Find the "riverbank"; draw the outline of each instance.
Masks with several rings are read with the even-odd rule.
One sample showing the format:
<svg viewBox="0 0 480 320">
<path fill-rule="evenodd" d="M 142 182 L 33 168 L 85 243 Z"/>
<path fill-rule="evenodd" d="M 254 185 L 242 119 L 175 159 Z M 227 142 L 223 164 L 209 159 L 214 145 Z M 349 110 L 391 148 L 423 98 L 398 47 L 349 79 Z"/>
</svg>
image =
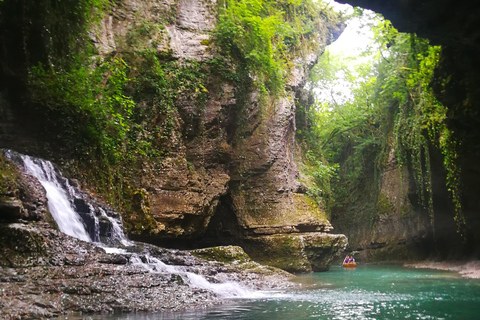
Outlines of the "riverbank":
<svg viewBox="0 0 480 320">
<path fill-rule="evenodd" d="M 462 277 L 474 279 L 480 279 L 480 261 L 476 260 L 477 261 L 444 261 L 440 262 L 434 261 L 428 261 L 409 263 L 404 264 L 405 267 L 412 268 L 432 269 L 458 272 Z"/>
<path fill-rule="evenodd" d="M 257 290 L 277 289 L 295 286 L 294 282 L 288 281 L 293 275 L 279 269 L 263 266 L 250 260 L 241 248 L 232 246 L 192 251 L 183 251 L 166 249 L 144 244 L 137 244 L 124 250 L 116 250 L 116 253 L 109 253 L 97 246 L 66 235 L 52 228 L 46 223 L 14 223 L 0 225 L 0 309 L 0 319 L 28 319 L 53 318 L 68 313 L 169 312 L 174 311 L 203 308 L 221 303 L 227 298 L 259 293 Z"/>
</svg>

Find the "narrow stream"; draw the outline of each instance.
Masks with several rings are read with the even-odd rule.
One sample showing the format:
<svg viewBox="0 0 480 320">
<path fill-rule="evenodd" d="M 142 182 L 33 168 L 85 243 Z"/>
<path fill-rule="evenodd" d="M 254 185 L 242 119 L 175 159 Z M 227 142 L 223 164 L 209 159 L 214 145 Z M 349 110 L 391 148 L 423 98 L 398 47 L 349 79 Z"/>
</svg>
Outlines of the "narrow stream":
<svg viewBox="0 0 480 320">
<path fill-rule="evenodd" d="M 335 265 L 327 272 L 301 276 L 296 280 L 302 283 L 304 289 L 290 292 L 271 292 L 268 297 L 254 300 L 234 299 L 212 309 L 166 314 L 140 314 L 104 315 L 85 317 L 81 319 L 103 320 L 118 319 L 128 320 L 219 319 L 262 320 L 341 319 L 379 319 L 444 319 L 475 320 L 480 319 L 480 281 L 460 278 L 456 273 L 439 271 L 407 269 L 399 266 L 360 266 L 355 270 L 345 270 Z"/>
</svg>

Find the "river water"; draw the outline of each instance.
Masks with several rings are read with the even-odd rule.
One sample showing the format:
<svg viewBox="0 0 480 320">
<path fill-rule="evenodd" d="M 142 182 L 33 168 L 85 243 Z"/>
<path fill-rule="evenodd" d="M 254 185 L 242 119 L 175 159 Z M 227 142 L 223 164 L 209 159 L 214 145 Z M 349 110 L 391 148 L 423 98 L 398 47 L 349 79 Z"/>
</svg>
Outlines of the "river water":
<svg viewBox="0 0 480 320">
<path fill-rule="evenodd" d="M 352 319 L 362 320 L 367 319 L 441 319 L 476 320 L 480 319 L 480 280 L 469 280 L 461 278 L 456 273 L 428 270 L 408 269 L 398 266 L 360 266 L 353 270 L 345 270 L 338 266 L 333 266 L 329 272 L 309 274 L 295 278 L 302 286 L 301 290 L 270 292 L 253 292 L 235 283 L 211 283 L 201 276 L 185 271 L 180 267 L 168 266 L 151 256 L 147 263 L 135 256 L 130 256 L 130 263 L 154 273 L 170 273 L 182 276 L 188 284 L 206 290 L 210 290 L 225 298 L 225 303 L 214 308 L 180 313 L 145 314 L 126 314 L 83 316 L 68 316 L 63 319 L 81 319 L 104 320 L 118 319 L 129 320 L 171 320 L 182 319 L 187 320 L 228 319 L 251 320 Z M 61 231 L 85 241 L 97 241 L 101 238 L 95 233 L 94 238 L 88 234 L 82 221 L 72 204 L 77 192 L 50 162 L 19 154 L 27 173 L 36 176 L 45 188 L 49 202 L 49 208 Z M 112 236 L 117 237 L 124 246 L 134 245 L 126 239 L 120 226 L 113 218 L 108 217 L 101 209 L 99 213 L 110 220 L 113 227 Z M 96 243 L 107 251 L 124 250 L 117 248 L 106 248 L 104 244 Z M 15 159 L 15 153 L 6 150 L 7 156 Z M 97 216 L 91 218 L 97 221 Z"/>
<path fill-rule="evenodd" d="M 334 265 L 330 271 L 300 276 L 295 280 L 301 283 L 303 289 L 283 292 L 264 292 L 264 298 L 256 299 L 230 299 L 224 304 L 210 309 L 180 313 L 104 315 L 84 317 L 81 319 L 104 320 L 116 319 L 131 320 L 172 320 L 182 319 L 186 320 L 201 319 L 277 320 L 326 319 L 378 319 L 441 319 L 476 320 L 480 319 L 480 281 L 460 278 L 456 273 L 430 270 L 407 269 L 399 266 L 360 266 L 354 270 L 344 270 L 340 267 Z"/>
</svg>

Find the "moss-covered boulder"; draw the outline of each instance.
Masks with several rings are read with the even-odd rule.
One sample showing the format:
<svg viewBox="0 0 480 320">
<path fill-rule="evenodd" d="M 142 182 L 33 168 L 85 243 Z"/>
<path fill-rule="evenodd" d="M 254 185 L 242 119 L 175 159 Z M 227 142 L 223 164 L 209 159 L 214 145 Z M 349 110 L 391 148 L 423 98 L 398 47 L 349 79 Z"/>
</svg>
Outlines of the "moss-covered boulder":
<svg viewBox="0 0 480 320">
<path fill-rule="evenodd" d="M 212 261 L 216 261 L 226 263 L 234 263 L 232 262 L 243 263 L 250 262 L 252 261 L 242 248 L 237 246 L 218 246 L 214 247 L 192 250 L 191 253 L 195 256 L 208 260 Z"/>
<path fill-rule="evenodd" d="M 347 238 L 343 235 L 320 233 L 287 234 L 280 234 L 257 237 L 251 237 L 245 240 L 245 250 L 255 261 L 277 267 L 287 271 L 297 273 L 328 270 L 336 256 L 342 253 L 347 244 Z"/>
<path fill-rule="evenodd" d="M 0 224 L 0 257 L 1 255 L 0 264 L 1 267 L 29 267 L 41 264 L 46 261 L 47 252 L 43 237 L 38 233 L 36 229 L 28 225 L 19 223 L 13 223 L 11 224 Z"/>
</svg>

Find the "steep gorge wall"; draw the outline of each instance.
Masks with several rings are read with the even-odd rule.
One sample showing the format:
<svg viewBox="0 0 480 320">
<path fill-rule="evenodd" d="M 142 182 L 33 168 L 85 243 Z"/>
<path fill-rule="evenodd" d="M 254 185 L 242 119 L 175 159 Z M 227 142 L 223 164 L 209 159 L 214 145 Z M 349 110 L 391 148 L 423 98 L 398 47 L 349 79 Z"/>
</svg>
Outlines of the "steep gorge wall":
<svg viewBox="0 0 480 320">
<path fill-rule="evenodd" d="M 362 174 L 366 176 L 360 188 L 354 187 L 352 193 L 343 204 L 334 206 L 332 213 L 332 223 L 338 231 L 347 235 L 349 239 L 349 250 L 354 252 L 358 260 L 363 262 L 386 261 L 402 261 L 416 259 L 425 259 L 435 251 L 433 244 L 433 229 L 429 212 L 420 202 L 412 172 L 407 166 L 399 166 L 395 153 L 395 147 L 393 141 L 393 133 L 389 134 L 386 147 L 388 151 L 384 160 L 377 164 L 375 158 L 366 160 L 375 164 L 371 171 L 365 170 Z"/>
<path fill-rule="evenodd" d="M 131 65 L 140 59 L 142 50 L 154 51 L 160 64 L 174 62 L 177 69 L 195 67 L 195 71 L 206 69 L 205 80 L 190 91 L 183 91 L 181 82 L 174 107 L 166 116 L 160 112 L 144 119 L 140 126 L 150 121 L 152 126 L 163 128 L 168 124 L 171 131 L 167 138 L 154 135 L 153 144 L 163 148 L 162 155 L 155 159 L 137 160 L 108 175 L 108 183 L 102 189 L 97 185 L 104 177 L 88 170 L 88 162 L 95 163 L 91 158 L 77 159 L 55 147 L 55 138 L 43 133 L 49 119 L 29 115 L 42 115 L 43 106 L 32 100 L 27 71 L 39 61 L 45 64 L 52 63 L 48 47 L 56 44 L 50 39 L 52 31 L 45 26 L 47 17 L 32 13 L 35 6 L 10 5 L 1 8 L 2 44 L 1 98 L 2 124 L 1 146 L 54 159 L 94 193 L 109 200 L 123 211 L 126 224 L 134 238 L 166 245 L 189 247 L 218 244 L 241 244 L 254 259 L 294 271 L 326 270 L 335 254 L 346 245 L 346 237 L 329 233 L 332 228 L 325 215 L 304 193 L 305 189 L 298 181 L 298 171 L 294 160 L 295 146 L 295 93 L 305 85 L 307 72 L 330 41 L 341 32 L 342 26 L 326 20 L 317 32 L 315 50 L 295 57 L 285 92 L 281 97 L 269 97 L 265 103 L 255 89 L 242 99 L 234 81 L 222 77 L 212 64 L 220 54 L 211 37 L 216 23 L 217 5 L 215 1 L 184 0 L 176 1 L 129 1 L 115 3 L 88 34 L 95 52 L 91 59 L 104 61 L 121 57 Z M 134 96 L 139 111 L 153 110 L 160 101 L 149 99 L 148 92 Z M 200 104 L 198 97 L 203 92 L 206 97 Z M 103 88 L 111 75 L 107 73 Z M 23 40 L 14 44 L 13 37 Z M 131 73 L 144 72 L 139 68 Z M 63 22 L 59 21 L 55 26 L 61 27 Z M 60 130 L 57 135 L 66 134 Z"/>
<path fill-rule="evenodd" d="M 344 0 L 340 2 L 373 10 L 382 14 L 401 32 L 410 32 L 429 39 L 431 43 L 443 46 L 439 65 L 435 71 L 435 78 L 432 83 L 437 97 L 448 109 L 448 126 L 454 133 L 457 143 L 458 160 L 457 165 L 461 171 L 459 192 L 461 196 L 462 206 L 462 215 L 465 220 L 464 225 L 455 221 L 456 214 L 446 182 L 446 174 L 443 164 L 443 157 L 440 151 L 432 147 L 430 151 L 434 214 L 431 218 L 432 224 L 426 252 L 439 258 L 452 258 L 479 257 L 480 237 L 479 229 L 480 221 L 480 206 L 478 200 L 480 173 L 478 161 L 480 154 L 479 138 L 480 110 L 480 78 L 478 74 L 480 51 L 479 20 L 480 4 L 476 1 L 410 1 Z M 414 207 L 418 202 L 414 185 L 409 181 L 409 198 Z M 425 215 L 424 209 L 416 207 L 413 217 L 418 218 Z"/>
</svg>

